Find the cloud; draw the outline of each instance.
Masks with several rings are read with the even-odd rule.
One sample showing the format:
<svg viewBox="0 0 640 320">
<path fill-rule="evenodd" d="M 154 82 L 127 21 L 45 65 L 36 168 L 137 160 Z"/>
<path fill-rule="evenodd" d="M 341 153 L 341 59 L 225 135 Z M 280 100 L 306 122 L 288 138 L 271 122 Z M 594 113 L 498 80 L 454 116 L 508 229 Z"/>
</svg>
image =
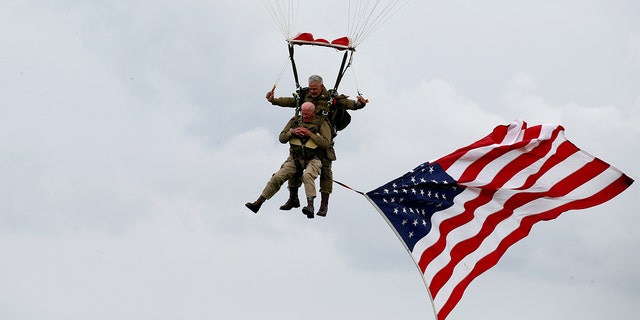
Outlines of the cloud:
<svg viewBox="0 0 640 320">
<path fill-rule="evenodd" d="M 294 111 L 270 106 L 263 98 L 287 60 L 286 45 L 263 6 L 229 1 L 160 1 L 151 6 L 145 2 L 13 2 L 0 9 L 0 37 L 5 41 L 0 54 L 0 177 L 0 246 L 6 262 L 0 265 L 0 317 L 10 319 L 35 318 L 61 319 L 140 318 L 169 319 L 249 318 L 312 319 L 350 317 L 381 319 L 431 314 L 429 300 L 415 266 L 395 236 L 364 197 L 335 185 L 327 219 L 308 220 L 298 211 L 284 212 L 277 209 L 288 194 L 280 191 L 257 216 L 242 206 L 256 197 L 287 155 L 287 146 L 277 142 L 277 135 Z M 548 12 L 545 4 L 533 6 L 532 11 L 493 3 L 483 4 L 484 12 L 447 5 L 413 2 L 358 48 L 353 73 L 344 79 L 340 90 L 352 96 L 360 89 L 372 102 L 363 110 L 352 112 L 353 123 L 336 138 L 335 178 L 366 192 L 430 159 L 438 158 L 485 135 L 495 126 L 521 117 L 530 123 L 561 122 L 572 142 L 635 177 L 639 146 L 637 77 L 628 71 L 636 59 L 635 36 L 623 23 L 625 15 L 592 15 L 587 9 L 576 16 L 573 5 L 556 6 L 551 20 L 576 22 L 544 25 L 533 12 Z M 640 242 L 631 227 L 637 224 L 638 190 L 634 187 L 598 208 L 570 213 L 534 229 L 531 236 L 514 246 L 497 266 L 472 283 L 456 314 L 482 314 L 508 320 L 525 308 L 531 316 L 597 318 L 612 309 L 594 302 L 608 296 L 621 318 L 636 310 L 638 259 L 630 256 Z M 341 56 L 329 50 L 317 55 L 298 50 L 301 80 L 311 73 L 320 73 L 331 83 Z M 605 51 L 583 50 L 593 43 L 581 34 L 585 30 L 598 30 Z M 294 85 L 287 65 L 276 93 L 290 96 Z M 605 11 L 612 14 L 626 7 L 615 2 Z M 343 4 L 326 3 L 328 11 Z M 630 41 L 620 50 L 621 37 Z"/>
</svg>

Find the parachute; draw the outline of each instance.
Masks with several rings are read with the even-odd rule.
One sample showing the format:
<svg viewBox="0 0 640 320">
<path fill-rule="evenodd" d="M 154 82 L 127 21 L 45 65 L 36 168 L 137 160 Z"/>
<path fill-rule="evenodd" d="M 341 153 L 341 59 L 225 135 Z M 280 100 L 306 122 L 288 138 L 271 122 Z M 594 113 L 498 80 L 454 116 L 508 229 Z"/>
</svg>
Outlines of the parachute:
<svg viewBox="0 0 640 320">
<path fill-rule="evenodd" d="M 409 0 L 349 0 L 347 10 L 347 34 L 330 41 L 324 38 L 315 38 L 311 32 L 300 32 L 292 35 L 300 5 L 298 0 L 265 0 L 265 4 L 271 15 L 285 37 L 287 44 L 296 87 L 297 91 L 301 89 L 294 57 L 294 47 L 307 45 L 333 48 L 339 51 L 344 51 L 341 64 L 332 90 L 335 94 L 345 73 L 352 63 L 356 47 L 382 25 L 406 4 Z"/>
</svg>

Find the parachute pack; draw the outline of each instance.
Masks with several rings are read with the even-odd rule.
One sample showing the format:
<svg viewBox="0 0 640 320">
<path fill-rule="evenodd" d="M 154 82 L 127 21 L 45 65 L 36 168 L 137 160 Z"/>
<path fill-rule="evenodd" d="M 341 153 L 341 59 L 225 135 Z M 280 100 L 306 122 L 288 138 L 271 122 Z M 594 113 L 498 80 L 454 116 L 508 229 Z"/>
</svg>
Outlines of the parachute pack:
<svg viewBox="0 0 640 320">
<path fill-rule="evenodd" d="M 332 108 L 333 113 L 330 120 L 333 125 L 338 132 L 346 128 L 350 124 L 351 120 L 351 116 L 345 108 L 336 104 L 337 99 L 348 98 L 344 95 L 339 95 L 332 98 L 332 101 L 334 108 Z"/>
</svg>

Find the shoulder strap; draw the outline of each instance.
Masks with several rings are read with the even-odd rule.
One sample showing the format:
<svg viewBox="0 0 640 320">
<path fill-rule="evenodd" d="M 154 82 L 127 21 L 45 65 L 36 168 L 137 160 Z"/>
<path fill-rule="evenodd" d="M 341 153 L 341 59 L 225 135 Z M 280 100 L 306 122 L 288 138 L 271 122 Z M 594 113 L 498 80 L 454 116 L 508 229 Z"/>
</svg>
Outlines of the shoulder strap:
<svg viewBox="0 0 640 320">
<path fill-rule="evenodd" d="M 294 47 L 292 43 L 289 43 L 288 45 L 288 49 L 294 77 L 296 88 L 298 89 L 300 88 L 298 74 L 297 69 L 294 58 Z"/>
</svg>

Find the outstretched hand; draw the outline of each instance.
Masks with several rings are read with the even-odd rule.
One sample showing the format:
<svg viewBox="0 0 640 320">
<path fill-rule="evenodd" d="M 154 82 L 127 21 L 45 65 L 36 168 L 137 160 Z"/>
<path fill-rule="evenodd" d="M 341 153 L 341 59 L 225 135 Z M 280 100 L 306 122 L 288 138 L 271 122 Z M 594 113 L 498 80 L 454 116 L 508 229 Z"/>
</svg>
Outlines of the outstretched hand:
<svg viewBox="0 0 640 320">
<path fill-rule="evenodd" d="M 268 92 L 267 91 L 265 98 L 270 102 L 272 102 L 274 98 L 274 91 L 272 90 Z"/>
<path fill-rule="evenodd" d="M 362 107 L 364 107 L 369 101 L 370 100 L 366 99 L 360 95 L 356 96 L 357 101 L 357 106 Z"/>
</svg>

